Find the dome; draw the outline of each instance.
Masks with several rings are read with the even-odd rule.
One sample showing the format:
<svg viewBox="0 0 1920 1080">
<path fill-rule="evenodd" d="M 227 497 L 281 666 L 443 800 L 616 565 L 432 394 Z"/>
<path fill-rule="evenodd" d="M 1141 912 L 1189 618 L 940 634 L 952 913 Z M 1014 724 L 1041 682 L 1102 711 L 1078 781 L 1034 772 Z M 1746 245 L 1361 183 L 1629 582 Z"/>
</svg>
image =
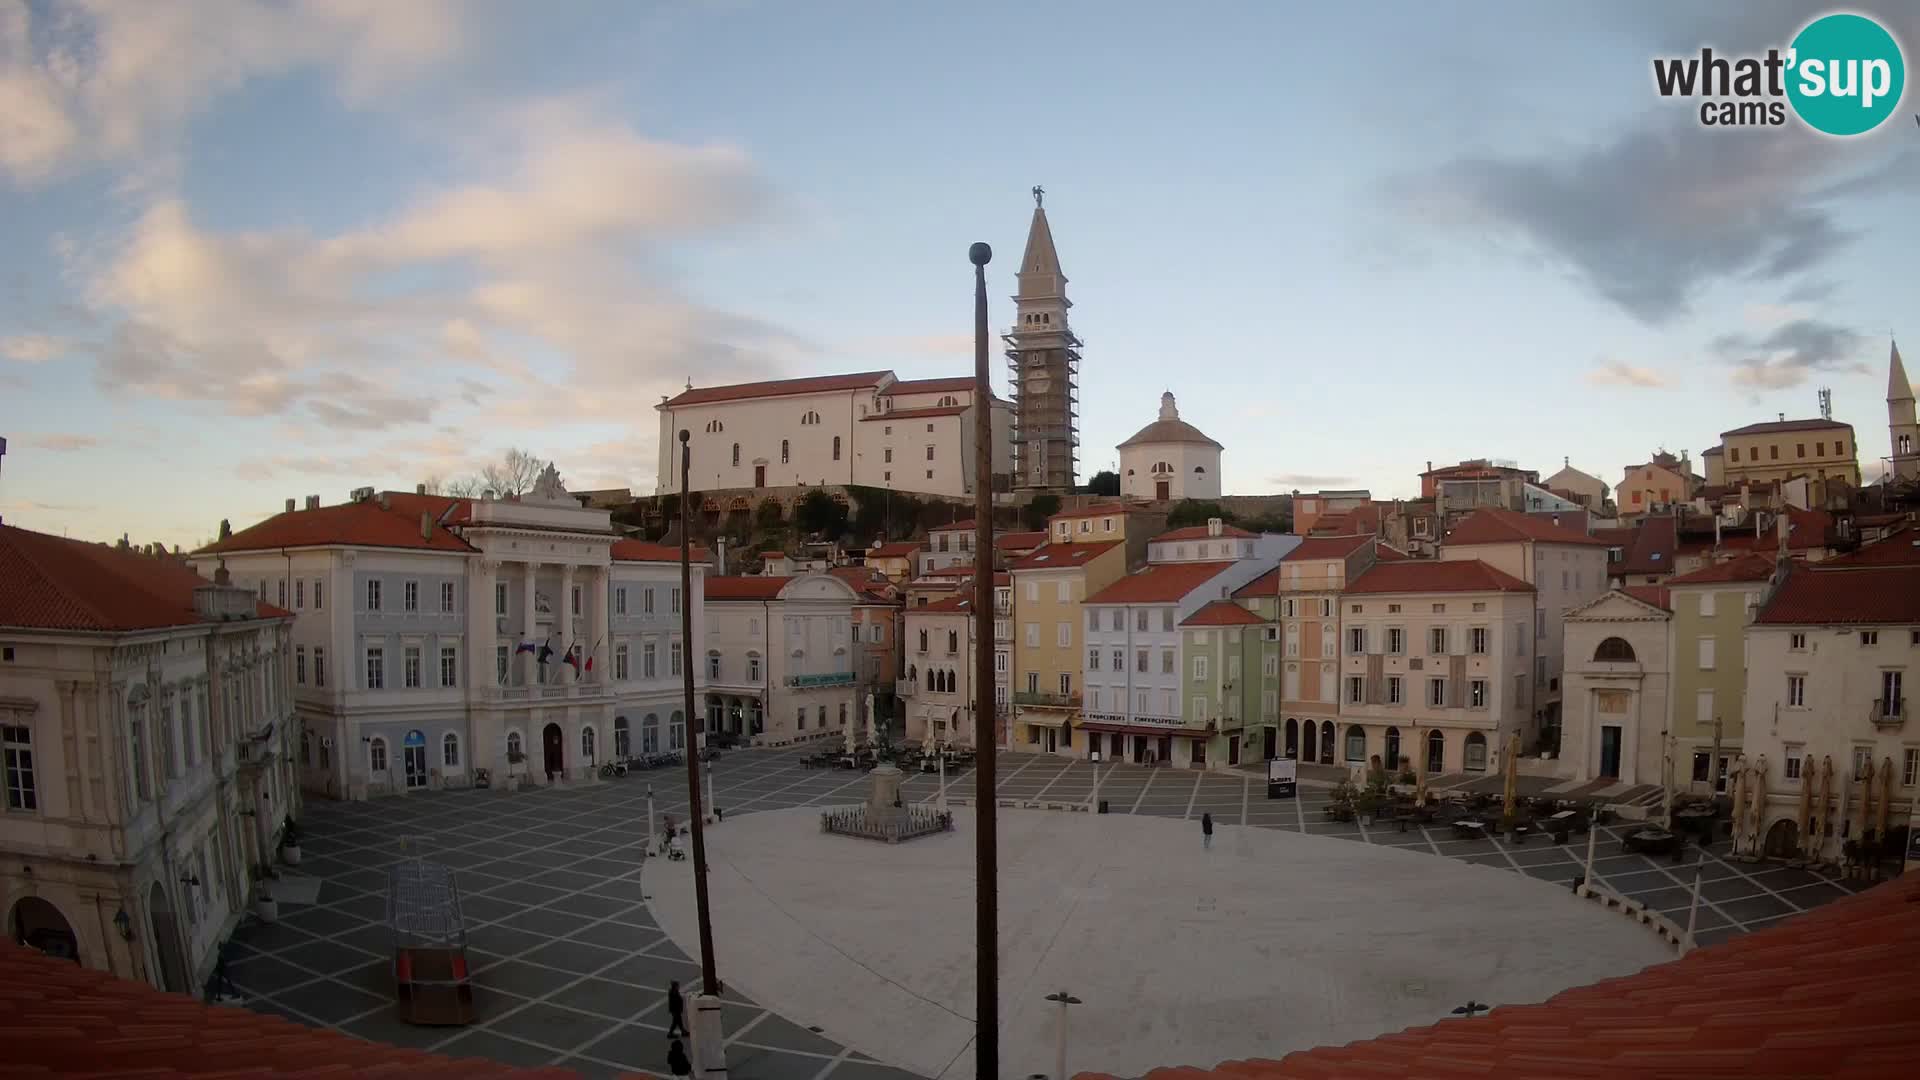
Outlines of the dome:
<svg viewBox="0 0 1920 1080">
<path fill-rule="evenodd" d="M 1158 419 L 1118 445 L 1122 448 L 1139 445 L 1158 444 L 1199 444 L 1223 450 L 1223 446 L 1204 434 L 1192 425 L 1180 419 L 1173 393 L 1167 392 L 1162 395 Z"/>
</svg>

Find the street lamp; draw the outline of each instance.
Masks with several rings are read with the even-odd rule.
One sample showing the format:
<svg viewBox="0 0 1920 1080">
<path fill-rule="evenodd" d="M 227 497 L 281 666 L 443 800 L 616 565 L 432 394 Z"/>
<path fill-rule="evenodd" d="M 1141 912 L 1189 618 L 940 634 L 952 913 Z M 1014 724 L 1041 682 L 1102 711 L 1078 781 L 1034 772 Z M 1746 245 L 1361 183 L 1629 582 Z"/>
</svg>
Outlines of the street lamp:
<svg viewBox="0 0 1920 1080">
<path fill-rule="evenodd" d="M 131 920 L 124 907 L 120 907 L 113 918 L 113 924 L 124 941 L 131 942 L 133 938 L 133 932 L 131 924 Z"/>
<path fill-rule="evenodd" d="M 1069 1007 L 1083 1003 L 1083 1001 L 1064 990 L 1046 996 L 1047 1001 L 1057 1003 L 1060 1007 L 1057 1031 L 1055 1080 L 1067 1080 L 1067 1028 Z"/>
</svg>

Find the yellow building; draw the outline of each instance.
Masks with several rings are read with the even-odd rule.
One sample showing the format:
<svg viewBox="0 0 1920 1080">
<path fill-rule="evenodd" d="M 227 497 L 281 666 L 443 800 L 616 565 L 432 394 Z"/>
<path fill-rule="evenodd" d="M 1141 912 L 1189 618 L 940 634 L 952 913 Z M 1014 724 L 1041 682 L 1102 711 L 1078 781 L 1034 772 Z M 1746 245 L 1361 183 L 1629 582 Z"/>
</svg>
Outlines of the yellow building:
<svg viewBox="0 0 1920 1080">
<path fill-rule="evenodd" d="M 1082 601 L 1127 573 L 1127 548 L 1123 537 L 1050 542 L 1014 563 L 1011 569 L 1013 599 L 1014 711 L 1011 741 L 1014 749 L 1035 752 L 1055 752 L 1070 747 L 1072 735 L 1061 730 L 1080 715 L 1083 688 L 1080 684 L 1084 638 Z"/>
<path fill-rule="evenodd" d="M 1852 425 L 1824 418 L 1788 420 L 1782 415 L 1779 421 L 1754 424 L 1724 432 L 1716 460 L 1708 462 L 1709 482 L 1737 488 L 1744 482 L 1784 481 L 1801 476 L 1808 477 L 1811 505 L 1823 507 L 1833 492 L 1830 481 L 1858 488 L 1861 479 Z M 1624 514 L 1628 508 L 1623 499 L 1621 509 Z"/>
<path fill-rule="evenodd" d="M 1657 507 L 1668 507 L 1686 502 L 1691 498 L 1697 479 L 1692 475 L 1689 460 L 1660 450 L 1648 461 L 1627 467 L 1616 490 L 1618 515 L 1625 520 L 1637 519 Z"/>
</svg>

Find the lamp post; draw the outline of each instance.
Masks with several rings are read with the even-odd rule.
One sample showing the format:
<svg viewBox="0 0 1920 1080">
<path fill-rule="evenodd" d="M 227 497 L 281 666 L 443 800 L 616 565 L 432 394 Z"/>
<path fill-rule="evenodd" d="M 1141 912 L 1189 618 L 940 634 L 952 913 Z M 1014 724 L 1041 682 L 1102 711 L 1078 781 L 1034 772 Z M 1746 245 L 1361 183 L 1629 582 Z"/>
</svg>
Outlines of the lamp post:
<svg viewBox="0 0 1920 1080">
<path fill-rule="evenodd" d="M 646 840 L 644 851 L 647 855 L 655 854 L 654 840 L 657 835 L 655 813 L 654 788 L 650 782 L 646 789 L 648 821 Z"/>
<path fill-rule="evenodd" d="M 1092 807 L 1095 813 L 1099 813 L 1099 792 L 1100 774 L 1099 765 L 1102 759 L 1102 752 L 1097 749 L 1089 749 L 1089 756 L 1093 772 L 1092 797 Z M 1089 738 L 1099 738 L 1096 734 Z"/>
<path fill-rule="evenodd" d="M 696 899 L 701 956 L 702 992 L 696 996 L 692 1041 L 694 1065 L 708 1080 L 723 1080 L 727 1075 L 719 994 L 722 988 L 717 976 L 708 888 L 699 753 L 689 754 L 688 775 Z M 680 546 L 682 640 L 687 643 L 689 652 L 696 639 L 693 632 L 690 554 L 691 502 L 689 489 L 690 451 L 690 432 L 685 429 L 680 430 L 681 526 Z M 690 723 L 694 715 L 694 666 L 690 656 L 683 666 L 683 710 Z"/>
<path fill-rule="evenodd" d="M 976 1010 L 975 1073 L 977 1080 L 999 1080 L 997 876 L 997 841 L 995 703 L 983 697 L 975 714 L 976 774 Z M 970 246 L 969 259 L 974 268 L 975 401 L 975 482 L 976 560 L 989 567 L 993 541 L 991 385 L 988 364 L 988 315 L 984 269 L 993 256 L 989 245 L 981 241 Z M 993 626 L 993 573 L 975 572 L 972 616 L 975 641 L 989 641 Z M 976 652 L 975 686 L 994 685 L 989 650 L 980 647 Z"/>
<path fill-rule="evenodd" d="M 1046 996 L 1047 1001 L 1057 1003 L 1060 1007 L 1057 1027 L 1055 1080 L 1067 1080 L 1067 1032 L 1069 1007 L 1083 1003 L 1083 1001 L 1064 990 Z"/>
</svg>

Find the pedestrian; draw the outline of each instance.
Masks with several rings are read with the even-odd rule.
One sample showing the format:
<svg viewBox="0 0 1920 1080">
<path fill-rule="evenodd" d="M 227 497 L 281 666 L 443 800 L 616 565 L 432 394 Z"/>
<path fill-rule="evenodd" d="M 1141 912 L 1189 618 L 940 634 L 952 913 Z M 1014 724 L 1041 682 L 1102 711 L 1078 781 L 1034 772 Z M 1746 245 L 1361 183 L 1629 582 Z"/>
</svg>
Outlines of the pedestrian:
<svg viewBox="0 0 1920 1080">
<path fill-rule="evenodd" d="M 685 1022 L 684 1011 L 685 1006 L 679 983 L 677 980 L 670 982 L 667 998 L 667 1002 L 670 1018 L 669 1036 L 688 1034 Z"/>
<path fill-rule="evenodd" d="M 678 1078 L 691 1076 L 692 1068 L 691 1062 L 681 1041 L 677 1038 L 671 1040 L 668 1056 L 668 1065 L 672 1076 Z"/>
<path fill-rule="evenodd" d="M 1210 812 L 1203 812 L 1201 823 L 1203 835 L 1203 846 L 1204 850 L 1210 850 L 1213 836 L 1213 822 Z"/>
</svg>

